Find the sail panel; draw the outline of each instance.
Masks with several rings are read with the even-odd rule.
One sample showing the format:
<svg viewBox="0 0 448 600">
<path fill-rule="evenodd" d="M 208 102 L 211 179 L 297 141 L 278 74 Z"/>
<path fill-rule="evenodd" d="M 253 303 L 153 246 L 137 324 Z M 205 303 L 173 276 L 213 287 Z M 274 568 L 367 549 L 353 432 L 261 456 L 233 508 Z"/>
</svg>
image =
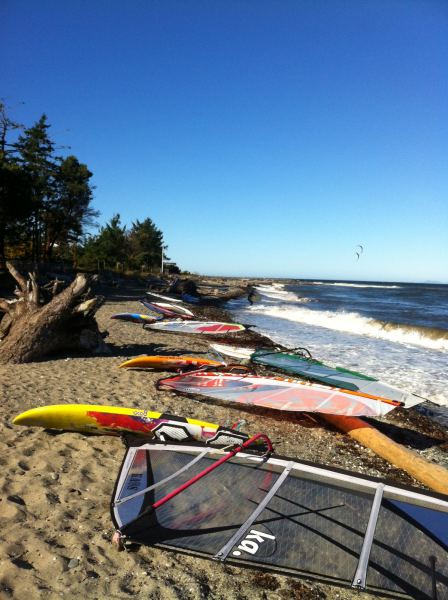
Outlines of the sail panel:
<svg viewBox="0 0 448 600">
<path fill-rule="evenodd" d="M 263 350 L 257 350 L 251 355 L 251 360 L 256 363 L 272 367 L 330 385 L 353 391 L 358 391 L 368 394 L 404 403 L 406 407 L 411 407 L 424 401 L 425 399 L 397 388 L 366 375 L 338 367 L 333 368 L 313 359 L 282 351 L 275 352 Z"/>
<path fill-rule="evenodd" d="M 323 413 L 350 416 L 383 416 L 400 404 L 364 394 L 297 380 L 279 377 L 264 377 L 252 375 L 239 375 L 231 373 L 203 372 L 199 371 L 159 380 L 158 386 L 163 388 L 193 394 L 199 394 L 225 401 L 289 411 L 319 412 Z"/>
<path fill-rule="evenodd" d="M 150 507 L 222 456 L 221 451 L 202 446 L 146 445 L 130 448 L 119 478 L 112 508 L 114 522 L 124 536 L 133 541 L 213 558 L 242 528 L 243 532 L 228 552 L 228 560 L 240 565 L 255 566 L 278 572 L 307 576 L 351 586 L 356 572 L 378 483 L 369 479 L 319 466 L 272 457 L 268 459 L 241 453 L 222 465 L 154 511 Z M 407 490 L 384 483 L 384 491 L 367 568 L 367 588 L 397 597 L 433 599 L 436 589 L 438 600 L 447 598 L 448 582 L 448 498 L 415 490 Z M 150 484 L 167 479 L 165 483 L 127 502 L 119 501 Z M 288 472 L 283 482 L 279 480 L 286 468 Z"/>
</svg>

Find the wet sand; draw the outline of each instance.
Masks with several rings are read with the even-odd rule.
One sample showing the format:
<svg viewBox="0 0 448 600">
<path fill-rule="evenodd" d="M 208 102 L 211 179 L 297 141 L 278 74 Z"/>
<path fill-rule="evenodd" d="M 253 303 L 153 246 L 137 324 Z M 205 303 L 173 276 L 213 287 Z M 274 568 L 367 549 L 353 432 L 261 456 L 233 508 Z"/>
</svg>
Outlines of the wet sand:
<svg viewBox="0 0 448 600">
<path fill-rule="evenodd" d="M 254 408 L 245 410 L 155 390 L 155 384 L 165 373 L 118 369 L 118 365 L 127 358 L 148 353 L 207 352 L 211 336 L 170 334 L 147 330 L 136 324 L 111 320 L 110 315 L 119 312 L 143 312 L 137 298 L 143 294 L 141 289 L 110 288 L 106 302 L 97 314 L 100 329 L 109 331 L 110 356 L 83 357 L 63 356 L 25 365 L 0 366 L 1 447 L 0 508 L 0 599 L 75 598 L 215 599 L 337 599 L 374 598 L 370 595 L 307 580 L 220 565 L 213 562 L 144 546 L 135 552 L 118 552 L 111 544 L 113 526 L 109 512 L 110 499 L 124 452 L 120 438 L 69 433 L 53 433 L 37 428 L 11 426 L 11 419 L 22 411 L 47 404 L 80 403 L 135 407 L 181 415 L 223 424 L 245 419 L 244 430 L 249 433 L 266 432 L 273 439 L 277 453 L 349 469 L 359 473 L 386 477 L 396 482 L 419 486 L 417 482 L 313 416 L 287 414 Z M 445 430 L 416 412 L 399 410 L 377 423 L 383 432 L 414 449 L 426 458 L 442 464 L 447 462 L 447 436 Z M 243 345 L 260 343 L 256 333 L 246 332 L 223 338 L 219 336 L 213 339 Z M 200 318 L 210 317 L 225 320 L 226 316 L 219 307 L 192 308 Z"/>
</svg>

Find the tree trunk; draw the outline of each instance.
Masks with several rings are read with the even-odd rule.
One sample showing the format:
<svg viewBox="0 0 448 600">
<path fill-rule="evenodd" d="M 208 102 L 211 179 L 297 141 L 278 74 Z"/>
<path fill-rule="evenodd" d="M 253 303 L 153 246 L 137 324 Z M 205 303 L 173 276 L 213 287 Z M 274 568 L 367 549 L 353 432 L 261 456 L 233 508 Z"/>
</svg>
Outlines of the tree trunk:
<svg viewBox="0 0 448 600">
<path fill-rule="evenodd" d="M 0 271 L 2 271 L 5 267 L 5 232 L 4 228 L 0 222 Z"/>
<path fill-rule="evenodd" d="M 34 361 L 53 353 L 64 351 L 80 351 L 94 353 L 110 353 L 104 341 L 105 335 L 99 331 L 94 314 L 104 301 L 103 296 L 92 297 L 89 285 L 92 278 L 84 274 L 78 274 L 73 282 L 60 292 L 56 282 L 51 287 L 39 288 L 34 274 L 30 274 L 27 280 L 8 262 L 7 267 L 19 286 L 16 292 L 17 300 L 0 299 L 0 310 L 6 313 L 1 322 L 0 335 L 4 337 L 0 344 L 0 363 L 22 363 Z"/>
</svg>

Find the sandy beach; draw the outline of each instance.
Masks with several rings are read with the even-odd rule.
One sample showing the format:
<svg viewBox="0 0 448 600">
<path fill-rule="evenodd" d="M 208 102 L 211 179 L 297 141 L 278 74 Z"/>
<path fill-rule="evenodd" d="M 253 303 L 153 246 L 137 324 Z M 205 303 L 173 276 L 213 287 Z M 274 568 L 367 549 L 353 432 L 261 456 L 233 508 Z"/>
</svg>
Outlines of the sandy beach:
<svg viewBox="0 0 448 600">
<path fill-rule="evenodd" d="M 374 598 L 370 595 L 307 580 L 220 565 L 213 562 L 143 546 L 135 552 L 118 552 L 111 544 L 113 526 L 109 511 L 110 499 L 125 448 L 119 438 L 68 433 L 51 433 L 42 429 L 12 426 L 11 419 L 22 411 L 49 404 L 85 403 L 135 407 L 181 415 L 223 424 L 245 419 L 244 430 L 249 433 L 266 432 L 274 442 L 277 453 L 352 470 L 359 473 L 385 477 L 402 484 L 420 486 L 414 479 L 316 418 L 305 415 L 289 415 L 261 409 L 242 409 L 157 391 L 154 385 L 165 373 L 118 369 L 118 365 L 127 358 L 152 353 L 207 352 L 210 336 L 199 335 L 191 336 L 145 330 L 139 325 L 109 319 L 116 312 L 142 312 L 139 301 L 144 289 L 121 287 L 107 290 L 107 301 L 96 314 L 101 329 L 108 331 L 109 356 L 82 357 L 62 356 L 35 363 L 0 367 L 1 446 L 0 511 L 0 599 L 76 598 L 215 599 L 333 599 Z M 380 430 L 434 462 L 447 465 L 448 435 L 444 429 L 414 410 L 396 410 L 376 425 Z M 229 319 L 218 306 L 193 308 L 199 318 Z M 245 345 L 260 342 L 256 333 L 249 331 L 227 337 L 224 341 Z"/>
</svg>

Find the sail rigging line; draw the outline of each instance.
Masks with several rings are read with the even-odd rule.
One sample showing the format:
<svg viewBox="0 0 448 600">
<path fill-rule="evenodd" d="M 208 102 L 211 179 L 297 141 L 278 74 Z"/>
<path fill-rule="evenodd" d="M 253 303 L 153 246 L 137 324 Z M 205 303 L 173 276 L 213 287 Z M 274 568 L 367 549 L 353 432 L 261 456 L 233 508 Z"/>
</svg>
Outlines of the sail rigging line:
<svg viewBox="0 0 448 600">
<path fill-rule="evenodd" d="M 126 502 L 146 493 L 162 486 L 188 469 L 201 460 L 208 452 L 207 448 L 201 453 L 197 455 L 194 459 L 189 462 L 180 469 L 171 475 L 163 479 L 154 484 L 143 489 L 133 494 L 127 496 L 118 500 L 113 503 L 114 506 L 118 506 Z"/>
<path fill-rule="evenodd" d="M 431 568 L 431 572 L 432 594 L 432 599 L 434 600 L 438 600 L 437 583 L 436 567 L 437 559 L 437 558 L 433 555 L 429 557 Z"/>
</svg>

